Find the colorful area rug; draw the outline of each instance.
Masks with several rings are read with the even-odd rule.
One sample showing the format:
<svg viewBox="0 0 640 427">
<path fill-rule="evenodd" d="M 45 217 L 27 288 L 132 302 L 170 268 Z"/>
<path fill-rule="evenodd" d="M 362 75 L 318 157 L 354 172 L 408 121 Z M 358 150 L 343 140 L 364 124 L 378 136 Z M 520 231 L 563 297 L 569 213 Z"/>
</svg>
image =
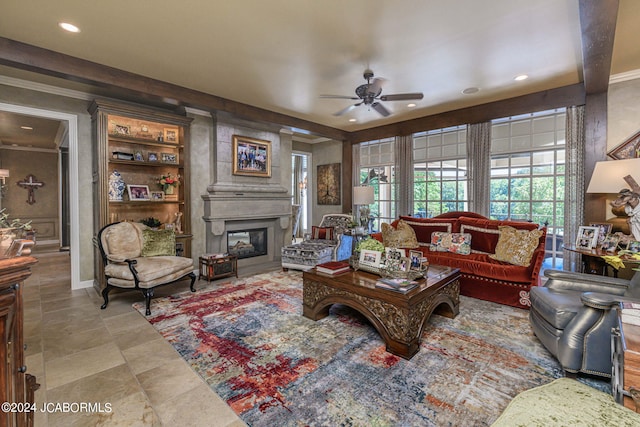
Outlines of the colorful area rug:
<svg viewBox="0 0 640 427">
<path fill-rule="evenodd" d="M 215 284 L 194 294 L 189 292 L 153 300 L 150 322 L 210 386 L 249 426 L 392 426 L 481 426 L 490 425 L 519 392 L 550 382 L 563 375 L 559 365 L 534 337 L 529 326 L 527 311 L 461 296 L 460 314 L 454 319 L 433 315 L 425 329 L 419 353 L 408 361 L 387 353 L 379 335 L 363 316 L 346 306 L 333 305 L 330 316 L 316 322 L 302 316 L 302 276 L 300 272 L 274 272 Z M 140 303 L 133 306 L 143 314 L 145 305 Z"/>
</svg>

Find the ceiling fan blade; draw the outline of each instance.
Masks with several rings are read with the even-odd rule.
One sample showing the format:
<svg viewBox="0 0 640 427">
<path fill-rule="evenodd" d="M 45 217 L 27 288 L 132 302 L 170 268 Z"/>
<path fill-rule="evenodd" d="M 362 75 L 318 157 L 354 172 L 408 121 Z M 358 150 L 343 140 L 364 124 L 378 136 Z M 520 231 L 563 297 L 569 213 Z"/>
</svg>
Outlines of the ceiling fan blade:
<svg viewBox="0 0 640 427">
<path fill-rule="evenodd" d="M 332 99 L 345 99 L 358 100 L 361 98 L 351 96 L 333 95 L 319 95 L 319 98 Z"/>
<path fill-rule="evenodd" d="M 382 86 L 385 80 L 386 79 L 378 78 L 374 78 L 371 84 L 370 83 L 367 90 L 367 94 L 371 95 L 375 97 L 379 95 L 382 89 Z"/>
<path fill-rule="evenodd" d="M 378 102 L 375 102 L 371 104 L 371 107 L 375 110 L 380 114 L 385 117 L 389 116 L 391 114 L 383 105 Z"/>
<path fill-rule="evenodd" d="M 345 114 L 349 112 L 355 108 L 356 107 L 362 104 L 362 101 L 361 103 L 353 104 L 333 114 L 335 116 L 340 116 Z"/>
<path fill-rule="evenodd" d="M 384 95 L 379 98 L 380 100 L 385 101 L 389 101 L 412 100 L 416 100 L 423 99 L 424 96 L 423 93 L 405 93 L 401 94 L 396 94 Z"/>
</svg>

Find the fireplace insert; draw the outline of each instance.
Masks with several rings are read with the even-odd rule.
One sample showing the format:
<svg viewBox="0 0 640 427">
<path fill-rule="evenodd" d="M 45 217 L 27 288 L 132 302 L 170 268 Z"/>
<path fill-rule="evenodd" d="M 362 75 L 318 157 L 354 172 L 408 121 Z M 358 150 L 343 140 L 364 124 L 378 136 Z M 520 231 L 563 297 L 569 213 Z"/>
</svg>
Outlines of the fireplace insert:
<svg viewBox="0 0 640 427">
<path fill-rule="evenodd" d="M 266 255 L 267 253 L 267 228 L 260 228 L 256 229 L 229 231 L 227 233 L 227 252 L 232 255 L 236 255 L 240 259 Z"/>
</svg>

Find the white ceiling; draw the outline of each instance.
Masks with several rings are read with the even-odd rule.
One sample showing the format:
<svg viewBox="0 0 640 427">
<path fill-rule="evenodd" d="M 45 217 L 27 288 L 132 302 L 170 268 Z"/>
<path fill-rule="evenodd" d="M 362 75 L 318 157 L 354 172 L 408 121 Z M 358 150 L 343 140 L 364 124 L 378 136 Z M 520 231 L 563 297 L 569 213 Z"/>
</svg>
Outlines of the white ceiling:
<svg viewBox="0 0 640 427">
<path fill-rule="evenodd" d="M 229 1 L 193 0 L 112 0 L 99 2 L 83 0 L 4 0 L 0 14 L 0 36 L 298 118 L 349 131 L 353 131 L 576 83 L 583 81 L 578 0 L 295 0 L 251 0 Z M 339 118 L 332 115 L 355 101 L 318 98 L 321 94 L 350 95 L 364 81 L 362 75 L 367 67 L 386 80 L 382 93 L 424 92 L 424 97 L 415 108 L 407 108 L 407 102 L 396 101 L 383 103 L 393 114 L 386 119 L 364 105 Z M 621 0 L 611 73 L 619 73 L 640 69 L 640 45 L 637 41 L 637 25 L 640 20 L 640 0 Z M 82 28 L 79 34 L 64 33 L 56 24 L 62 21 L 70 22 Z M 460 91 L 473 86 L 481 90 L 474 95 L 463 95 Z M 520 73 L 531 77 L 521 83 L 513 80 Z"/>
</svg>

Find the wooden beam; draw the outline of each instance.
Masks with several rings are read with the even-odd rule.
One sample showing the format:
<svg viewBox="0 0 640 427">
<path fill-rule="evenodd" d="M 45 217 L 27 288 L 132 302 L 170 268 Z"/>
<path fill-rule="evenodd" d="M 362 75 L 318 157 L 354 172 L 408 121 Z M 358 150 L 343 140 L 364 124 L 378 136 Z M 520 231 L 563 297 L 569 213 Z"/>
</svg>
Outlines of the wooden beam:
<svg viewBox="0 0 640 427">
<path fill-rule="evenodd" d="M 596 162 L 606 160 L 607 142 L 608 112 L 608 90 L 617 16 L 619 4 L 619 0 L 579 0 L 579 8 L 582 39 L 583 67 L 585 90 L 585 130 L 584 175 L 587 183 L 592 175 Z M 609 208 L 603 201 L 601 195 L 586 193 L 584 200 L 584 223 L 603 221 L 608 216 Z"/>
<path fill-rule="evenodd" d="M 567 86 L 480 105 L 465 108 L 410 120 L 377 127 L 350 133 L 350 142 L 356 143 L 378 139 L 410 134 L 428 130 L 437 129 L 466 124 L 486 122 L 493 119 L 551 109 L 584 104 L 585 100 L 584 88 L 581 83 Z"/>
<path fill-rule="evenodd" d="M 0 64 L 29 71 L 96 86 L 108 90 L 110 94 L 118 94 L 126 99 L 133 96 L 165 105 L 190 107 L 207 111 L 212 110 L 226 111 L 239 117 L 255 121 L 303 129 L 315 134 L 337 140 L 347 140 L 347 132 L 342 130 L 230 100 L 139 75 L 78 58 L 8 39 L 0 36 Z"/>
<path fill-rule="evenodd" d="M 587 94 L 607 92 L 609 83 L 616 24 L 619 4 L 619 0 L 579 0 L 579 7 L 582 41 L 583 67 L 585 89 Z"/>
</svg>

